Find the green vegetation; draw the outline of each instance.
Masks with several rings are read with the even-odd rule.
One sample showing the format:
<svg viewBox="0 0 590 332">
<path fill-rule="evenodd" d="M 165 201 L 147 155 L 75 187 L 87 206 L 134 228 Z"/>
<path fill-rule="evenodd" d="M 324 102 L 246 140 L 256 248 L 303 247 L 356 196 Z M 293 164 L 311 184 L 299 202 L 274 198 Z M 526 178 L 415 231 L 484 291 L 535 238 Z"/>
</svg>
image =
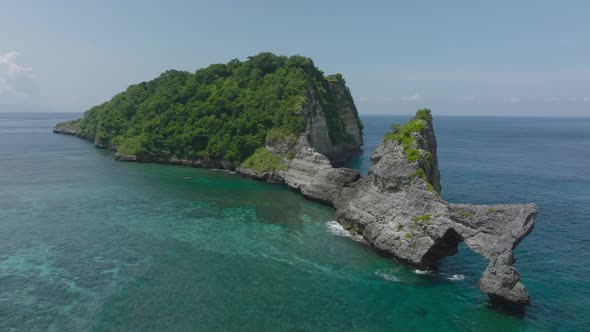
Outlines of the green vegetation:
<svg viewBox="0 0 590 332">
<path fill-rule="evenodd" d="M 289 144 L 294 144 L 296 141 L 298 137 L 292 132 L 285 128 L 273 128 L 268 131 L 266 138 L 267 143 L 268 142 L 279 141 L 285 142 Z"/>
<path fill-rule="evenodd" d="M 424 109 L 420 109 L 416 112 L 415 117 L 416 118 L 425 121 L 432 121 L 431 109 L 425 108 Z"/>
<path fill-rule="evenodd" d="M 487 214 L 490 214 L 495 212 L 495 209 L 490 207 L 491 208 L 489 208 L 486 210 Z"/>
<path fill-rule="evenodd" d="M 412 175 L 415 177 L 419 177 L 420 178 L 427 184 L 429 191 L 435 193 L 434 187 L 432 185 L 428 180 L 426 176 L 423 168 L 418 168 L 416 172 Z"/>
<path fill-rule="evenodd" d="M 265 144 L 266 138 L 294 140 L 305 130 L 306 121 L 301 111 L 312 96 L 319 102 L 327 117 L 330 135 L 334 143 L 343 142 L 351 139 L 345 130 L 339 107 L 342 91 L 348 91 L 340 74 L 325 77 L 310 58 L 299 56 L 277 56 L 271 53 L 261 53 L 244 61 L 232 60 L 225 64 L 214 64 L 193 73 L 173 70 L 166 71 L 154 80 L 129 86 L 126 91 L 118 94 L 110 100 L 87 111 L 79 124 L 82 135 L 104 145 L 114 147 L 123 154 L 155 156 L 163 158 L 196 159 L 203 157 L 239 162 L 243 161 Z M 349 93 L 343 96 L 352 100 Z"/>
<path fill-rule="evenodd" d="M 414 217 L 413 220 L 414 223 L 423 222 L 427 222 L 431 219 L 431 215 L 429 214 L 425 214 L 421 216 Z"/>
<path fill-rule="evenodd" d="M 393 140 L 399 142 L 403 149 L 408 160 L 414 162 L 423 161 L 422 165 L 412 176 L 421 178 L 427 185 L 430 192 L 436 193 L 433 186 L 427 179 L 425 171 L 423 167 L 428 167 L 432 159 L 432 155 L 430 151 L 421 150 L 416 148 L 416 134 L 426 128 L 428 122 L 432 121 L 431 111 L 428 109 L 419 109 L 411 120 L 402 125 L 395 123 L 391 124 L 391 132 L 385 135 L 384 143 Z"/>
<path fill-rule="evenodd" d="M 262 172 L 266 171 L 283 170 L 287 170 L 288 166 L 282 163 L 282 156 L 274 154 L 269 151 L 264 147 L 262 147 L 257 150 L 240 165 L 243 167 L 248 168 L 253 170 Z"/>
<path fill-rule="evenodd" d="M 416 114 L 414 118 L 403 125 L 396 124 L 392 124 L 392 132 L 385 135 L 385 142 L 392 140 L 398 141 L 402 146 L 409 161 L 417 161 L 422 157 L 420 150 L 414 148 L 416 139 L 414 134 L 425 129 L 427 125 L 427 121 L 431 121 L 432 118 L 430 109 L 421 109 L 416 112 Z"/>
<path fill-rule="evenodd" d="M 412 229 L 417 229 L 421 226 L 430 225 L 433 223 L 429 220 L 431 219 L 431 215 L 429 214 L 425 214 L 421 216 L 417 216 L 412 219 L 413 223 Z"/>
<path fill-rule="evenodd" d="M 408 238 L 412 238 L 412 234 L 410 233 L 405 233 L 405 238 L 410 239 Z"/>
<path fill-rule="evenodd" d="M 457 209 L 457 211 L 462 218 L 467 219 L 471 219 L 475 217 L 475 214 L 473 212 L 463 209 Z"/>
<path fill-rule="evenodd" d="M 58 123 L 55 127 L 58 129 L 63 129 L 68 126 L 73 127 L 79 126 L 81 119 L 77 119 L 75 120 L 68 121 L 66 122 Z"/>
</svg>

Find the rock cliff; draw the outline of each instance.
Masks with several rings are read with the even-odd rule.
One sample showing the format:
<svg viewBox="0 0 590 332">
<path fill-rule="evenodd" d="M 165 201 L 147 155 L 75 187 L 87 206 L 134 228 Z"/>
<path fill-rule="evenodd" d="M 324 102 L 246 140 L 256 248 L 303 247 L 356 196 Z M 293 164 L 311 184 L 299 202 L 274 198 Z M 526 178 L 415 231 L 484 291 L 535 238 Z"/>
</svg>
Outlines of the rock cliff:
<svg viewBox="0 0 590 332">
<path fill-rule="evenodd" d="M 325 156 L 333 163 L 347 160 L 354 154 L 358 152 L 363 143 L 362 134 L 362 125 L 348 87 L 346 87 L 345 82 L 341 75 L 337 74 L 328 77 L 328 87 L 327 100 L 321 103 L 315 92 L 311 90 L 306 93 L 308 103 L 304 104 L 300 112 L 306 118 L 307 124 L 305 135 L 307 136 L 306 144 Z"/>
<path fill-rule="evenodd" d="M 430 112 L 423 109 L 407 124 L 388 135 L 371 157 L 372 165 L 367 175 L 355 181 L 348 171 L 339 168 L 339 173 L 333 175 L 326 166 L 305 184 L 297 183 L 303 194 L 319 200 L 332 199 L 331 204 L 336 208 L 337 221 L 353 234 L 359 234 L 378 250 L 410 264 L 425 268 L 431 267 L 440 259 L 457 253 L 457 245 L 463 241 L 470 248 L 487 259 L 490 263 L 478 282 L 480 290 L 496 302 L 524 305 L 530 303 L 530 297 L 513 265 L 515 261 L 513 251 L 516 246 L 532 229 L 537 210 L 535 204 L 478 206 L 461 204 L 449 204 L 440 197 L 440 178 L 437 165 L 436 142 Z M 329 183 L 338 182 L 342 192 L 338 193 L 327 189 L 315 191 L 311 188 L 330 188 Z M 332 174 L 323 177 L 319 174 Z"/>
<path fill-rule="evenodd" d="M 520 241 L 532 230 L 535 217 L 538 211 L 534 204 L 516 205 L 483 205 L 449 204 L 440 197 L 441 186 L 437 158 L 436 143 L 430 110 L 420 110 L 412 120 L 388 135 L 371 157 L 372 166 L 367 175 L 361 178 L 356 170 L 332 167 L 328 158 L 314 149 L 310 142 L 300 139 L 297 156 L 289 162 L 288 169 L 255 177 L 283 182 L 312 199 L 332 205 L 336 208 L 337 221 L 351 233 L 362 235 L 364 239 L 378 250 L 406 263 L 424 268 L 432 267 L 442 258 L 456 254 L 459 242 L 464 242 L 470 248 L 487 259 L 489 263 L 478 283 L 480 290 L 495 302 L 522 305 L 530 303 L 530 297 L 513 265 L 515 261 L 513 251 Z M 243 174 L 253 176 L 250 171 L 239 170 Z"/>
</svg>

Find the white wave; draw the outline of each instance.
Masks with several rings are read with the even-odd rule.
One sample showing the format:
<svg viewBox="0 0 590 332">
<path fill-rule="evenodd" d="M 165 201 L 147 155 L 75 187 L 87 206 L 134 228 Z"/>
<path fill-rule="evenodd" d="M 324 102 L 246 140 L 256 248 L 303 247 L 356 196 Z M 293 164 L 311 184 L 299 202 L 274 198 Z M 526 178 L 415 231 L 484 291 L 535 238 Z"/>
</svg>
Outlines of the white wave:
<svg viewBox="0 0 590 332">
<path fill-rule="evenodd" d="M 433 272 L 429 270 L 422 270 L 416 269 L 413 271 L 415 274 L 424 275 L 430 274 Z"/>
<path fill-rule="evenodd" d="M 188 179 L 186 180 L 191 179 L 193 178 L 189 176 L 188 176 L 187 176 L 182 179 Z"/>
<path fill-rule="evenodd" d="M 328 232 L 334 235 L 339 236 L 347 237 L 359 242 L 364 242 L 364 240 L 361 235 L 357 234 L 356 235 L 352 235 L 349 231 L 345 230 L 337 221 L 327 221 L 326 225 Z"/>
<path fill-rule="evenodd" d="M 447 279 L 453 281 L 460 281 L 465 279 L 464 275 L 460 274 L 453 274 L 452 276 L 448 276 Z"/>
<path fill-rule="evenodd" d="M 388 281 L 397 282 L 401 281 L 400 280 L 400 279 L 395 276 L 388 274 L 385 273 L 380 271 L 376 271 L 375 274 L 379 276 Z"/>
</svg>

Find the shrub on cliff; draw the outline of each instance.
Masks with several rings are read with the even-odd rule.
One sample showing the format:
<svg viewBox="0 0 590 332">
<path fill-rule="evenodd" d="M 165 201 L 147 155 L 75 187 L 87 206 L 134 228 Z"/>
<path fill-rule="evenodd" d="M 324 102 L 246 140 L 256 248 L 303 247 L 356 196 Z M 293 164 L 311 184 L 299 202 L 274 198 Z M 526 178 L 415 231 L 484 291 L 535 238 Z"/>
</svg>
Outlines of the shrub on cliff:
<svg viewBox="0 0 590 332">
<path fill-rule="evenodd" d="M 421 158 L 420 150 L 414 148 L 415 138 L 414 133 L 419 132 L 426 128 L 426 121 L 431 121 L 431 111 L 428 109 L 421 109 L 416 112 L 415 117 L 401 126 L 398 124 L 392 124 L 391 127 L 392 131 L 386 134 L 384 141 L 386 142 L 392 140 L 397 141 L 402 145 L 407 157 L 409 161 L 416 161 Z"/>
</svg>

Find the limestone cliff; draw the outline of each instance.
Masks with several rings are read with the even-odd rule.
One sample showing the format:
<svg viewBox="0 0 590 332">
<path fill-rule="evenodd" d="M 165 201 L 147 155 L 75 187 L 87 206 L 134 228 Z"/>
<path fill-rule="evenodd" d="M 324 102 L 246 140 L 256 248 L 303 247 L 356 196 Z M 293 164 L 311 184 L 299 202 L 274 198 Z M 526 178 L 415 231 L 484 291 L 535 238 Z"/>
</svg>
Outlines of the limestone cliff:
<svg viewBox="0 0 590 332">
<path fill-rule="evenodd" d="M 358 152 L 363 143 L 362 134 L 362 125 L 355 105 L 349 90 L 346 86 L 344 80 L 340 74 L 328 76 L 328 93 L 325 101 L 320 102 L 316 93 L 312 90 L 306 94 L 308 102 L 302 108 L 301 112 L 307 119 L 307 128 L 308 142 L 310 146 L 320 153 L 326 156 L 333 162 L 343 161 L 350 158 L 353 154 Z"/>
<path fill-rule="evenodd" d="M 430 111 L 422 110 L 407 124 L 388 135 L 371 157 L 372 165 L 367 175 L 357 180 L 352 170 L 334 169 L 324 164 L 315 173 L 292 171 L 296 176 L 285 173 L 284 178 L 288 184 L 301 190 L 303 194 L 313 199 L 330 202 L 336 209 L 337 221 L 352 233 L 361 235 L 378 250 L 410 264 L 426 268 L 433 266 L 440 259 L 456 253 L 458 244 L 462 241 L 470 248 L 490 261 L 479 282 L 479 289 L 495 301 L 521 305 L 530 303 L 530 298 L 514 266 L 513 249 L 532 229 L 537 210 L 535 204 L 481 206 L 449 204 L 440 197 L 440 178 L 437 165 L 436 143 Z M 308 161 L 318 163 L 322 157 L 307 155 L 298 156 Z M 297 161 L 298 166 L 304 162 Z"/>
</svg>

